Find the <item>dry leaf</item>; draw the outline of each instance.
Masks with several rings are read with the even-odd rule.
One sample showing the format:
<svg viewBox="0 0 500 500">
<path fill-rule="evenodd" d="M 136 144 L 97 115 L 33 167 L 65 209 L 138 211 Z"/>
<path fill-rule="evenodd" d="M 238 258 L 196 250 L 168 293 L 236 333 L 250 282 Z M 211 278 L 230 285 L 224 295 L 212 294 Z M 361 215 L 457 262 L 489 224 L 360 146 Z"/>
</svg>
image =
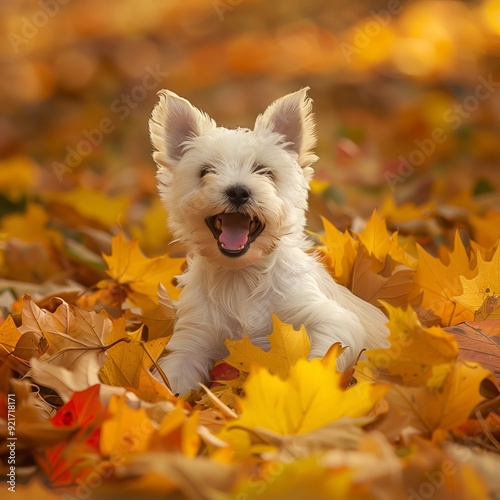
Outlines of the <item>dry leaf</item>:
<svg viewBox="0 0 500 500">
<path fill-rule="evenodd" d="M 282 379 L 286 378 L 292 366 L 300 359 L 306 359 L 310 350 L 310 342 L 303 324 L 298 331 L 294 329 L 292 325 L 284 324 L 273 314 L 273 332 L 268 336 L 271 347 L 268 351 L 264 351 L 260 348 L 252 344 L 246 335 L 241 341 L 226 340 L 225 344 L 230 354 L 225 361 L 239 370 L 249 372 L 252 362 L 265 367 L 273 374 L 277 374 Z"/>
<path fill-rule="evenodd" d="M 457 302 L 470 311 L 475 312 L 485 305 L 487 300 L 495 297 L 500 296 L 500 245 L 489 262 L 484 261 L 480 252 L 477 252 L 477 275 L 473 278 L 468 278 L 461 275 L 460 279 L 463 289 L 463 293 L 455 298 Z"/>
<path fill-rule="evenodd" d="M 465 322 L 445 329 L 455 335 L 462 358 L 480 363 L 485 368 L 494 373 L 500 383 L 500 320 L 488 320 L 477 322 Z"/>
<path fill-rule="evenodd" d="M 455 297 L 461 293 L 462 289 L 459 276 L 470 278 L 473 274 L 465 248 L 457 232 L 455 236 L 454 249 L 448 256 L 450 262 L 446 263 L 428 254 L 422 247 L 418 247 L 419 262 L 413 279 L 415 286 L 410 298 L 419 305 L 428 309 L 440 317 L 442 326 L 448 326 L 456 324 L 462 321 L 468 321 L 473 319 L 473 313 L 456 302 Z"/>
<path fill-rule="evenodd" d="M 103 256 L 108 266 L 107 274 L 117 283 L 127 287 L 126 293 L 128 300 L 132 306 L 141 308 L 144 312 L 158 305 L 158 294 L 157 290 L 159 282 L 163 285 L 171 298 L 177 299 L 180 291 L 175 287 L 174 278 L 182 273 L 182 268 L 186 259 L 179 258 L 175 259 L 168 256 L 158 257 L 151 259 L 146 258 L 140 250 L 138 240 L 127 242 L 121 232 L 113 239 L 111 254 Z M 101 287 L 107 287 L 106 283 L 102 282 Z"/>
<path fill-rule="evenodd" d="M 361 250 L 359 250 L 353 267 L 352 288 L 352 292 L 359 297 L 377 307 L 381 307 L 381 300 L 395 306 L 402 306 L 408 303 L 408 296 L 411 290 L 413 283 L 412 279 L 414 272 L 412 269 L 401 265 L 395 267 L 390 276 L 386 277 L 376 273 L 373 268 L 373 261 Z M 387 259 L 391 259 L 388 255 Z"/>
</svg>

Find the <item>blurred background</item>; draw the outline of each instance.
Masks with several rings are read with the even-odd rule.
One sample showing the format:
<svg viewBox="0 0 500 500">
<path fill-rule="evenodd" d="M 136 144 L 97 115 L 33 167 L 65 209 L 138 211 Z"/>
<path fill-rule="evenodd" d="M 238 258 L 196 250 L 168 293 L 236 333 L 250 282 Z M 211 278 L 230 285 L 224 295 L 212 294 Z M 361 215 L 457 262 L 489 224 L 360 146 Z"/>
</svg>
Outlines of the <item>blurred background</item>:
<svg viewBox="0 0 500 500">
<path fill-rule="evenodd" d="M 68 268 L 68 259 L 83 258 L 83 246 L 90 251 L 101 234 L 121 227 L 131 236 L 140 236 L 145 252 L 152 255 L 166 250 L 169 237 L 157 198 L 147 123 L 159 89 L 168 87 L 211 115 L 220 125 L 252 127 L 257 114 L 277 97 L 309 85 L 317 120 L 319 160 L 312 188 L 310 226 L 317 230 L 322 213 L 343 229 L 378 207 L 391 225 L 417 234 L 423 219 L 434 217 L 424 234 L 443 237 L 443 228 L 470 224 L 469 211 L 479 217 L 488 212 L 499 219 L 500 149 L 500 1 L 336 0 L 171 0 L 160 2 L 153 0 L 1 0 L 0 9 L 0 227 L 4 277 L 40 281 Z M 49 267 L 25 270 L 44 257 Z M 50 250 L 33 247 L 50 241 Z M 79 276 L 81 282 L 91 282 L 94 277 Z M 413 218 L 418 222 L 403 226 Z"/>
</svg>

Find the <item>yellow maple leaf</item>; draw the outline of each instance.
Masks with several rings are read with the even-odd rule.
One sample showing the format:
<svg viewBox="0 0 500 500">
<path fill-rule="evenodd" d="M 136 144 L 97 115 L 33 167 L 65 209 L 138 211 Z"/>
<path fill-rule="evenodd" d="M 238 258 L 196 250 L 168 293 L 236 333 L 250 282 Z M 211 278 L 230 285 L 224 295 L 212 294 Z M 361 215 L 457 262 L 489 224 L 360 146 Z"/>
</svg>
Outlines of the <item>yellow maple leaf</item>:
<svg viewBox="0 0 500 500">
<path fill-rule="evenodd" d="M 5 321 L 0 326 L 0 359 L 3 364 L 24 375 L 29 370 L 29 360 L 32 355 L 37 352 L 37 339 L 36 334 L 23 335 L 16 326 L 12 316 L 9 315 Z"/>
<path fill-rule="evenodd" d="M 459 276 L 463 290 L 462 294 L 455 297 L 457 302 L 469 311 L 474 312 L 478 311 L 488 298 L 500 295 L 500 244 L 496 250 L 491 260 L 488 262 L 483 259 L 480 252 L 477 252 L 477 261 L 476 276 L 468 280 L 465 276 Z"/>
<path fill-rule="evenodd" d="M 130 389 L 130 391 L 136 394 L 141 400 L 152 403 L 167 401 L 173 402 L 178 400 L 177 399 L 170 389 L 161 381 L 155 378 L 152 373 L 143 366 L 139 367 L 139 375 L 136 387 Z"/>
<path fill-rule="evenodd" d="M 22 333 L 18 330 L 12 317 L 9 315 L 5 321 L 0 325 L 0 357 L 4 358 L 3 357 L 12 353 L 16 347 L 16 345 L 21 337 L 22 337 Z"/>
<path fill-rule="evenodd" d="M 386 394 L 390 407 L 399 410 L 408 417 L 408 425 L 421 432 L 433 435 L 435 439 L 441 440 L 447 430 L 464 422 L 469 416 L 476 405 L 485 399 L 479 390 L 483 380 L 488 379 L 494 383 L 493 375 L 478 363 L 458 359 L 440 387 L 432 388 L 425 386 L 418 387 L 392 386 Z"/>
<path fill-rule="evenodd" d="M 258 347 L 252 344 L 247 336 L 241 340 L 237 341 L 226 339 L 225 344 L 231 354 L 224 360 L 228 363 L 242 371 L 249 372 L 250 366 L 254 363 L 267 368 L 273 374 L 277 374 L 281 379 L 286 378 L 290 369 L 298 360 L 307 358 L 310 350 L 310 342 L 303 324 L 298 332 L 293 326 L 282 322 L 273 314 L 273 330 L 272 334 L 268 336 L 271 347 L 269 351 L 265 351 Z"/>
<path fill-rule="evenodd" d="M 349 287 L 352 279 L 352 271 L 356 257 L 358 244 L 346 230 L 343 234 L 333 224 L 326 219 L 322 217 L 325 232 L 325 236 L 318 236 L 324 245 L 317 248 L 325 259 L 325 263 L 330 273 L 339 284 Z"/>
<path fill-rule="evenodd" d="M 440 386 L 458 356 L 459 350 L 454 336 L 449 334 L 439 327 L 426 328 L 421 325 L 415 312 L 409 306 L 406 310 L 383 303 L 389 314 L 390 347 L 386 349 L 374 349 L 365 351 L 367 361 L 360 361 L 356 367 L 358 375 L 368 369 L 378 380 L 389 380 L 395 383 L 401 383 L 408 386 L 417 386 L 421 385 Z"/>
<path fill-rule="evenodd" d="M 393 197 L 386 197 L 383 202 L 380 208 L 380 216 L 394 223 L 420 220 L 424 220 L 430 217 L 434 213 L 435 207 L 435 203 L 428 203 L 417 206 L 413 203 L 407 203 L 397 206 Z"/>
<path fill-rule="evenodd" d="M 411 269 L 416 269 L 418 262 L 407 250 L 407 244 L 404 248 L 401 244 L 399 238 L 399 233 L 396 231 L 391 235 L 390 240 L 390 244 L 388 254 L 394 262 L 394 266 L 400 265 L 405 266 Z"/>
<path fill-rule="evenodd" d="M 432 256 L 418 245 L 419 261 L 413 279 L 415 286 L 410 295 L 410 299 L 413 305 L 418 305 L 430 311 L 441 318 L 441 326 L 449 326 L 464 321 L 473 320 L 473 313 L 457 302 L 455 297 L 462 293 L 462 286 L 459 277 L 460 275 L 468 278 L 472 277 L 471 263 L 458 232 L 455 235 L 453 251 L 447 254 L 441 259 Z"/>
<path fill-rule="evenodd" d="M 127 196 L 115 197 L 111 197 L 100 191 L 82 187 L 78 187 L 68 191 L 62 192 L 55 192 L 48 195 L 48 200 L 59 202 L 72 208 L 81 215 L 88 218 L 101 223 L 106 227 L 116 225 L 120 216 L 124 214 L 130 204 L 130 198 Z"/>
<path fill-rule="evenodd" d="M 340 388 L 342 375 L 336 370 L 336 359 L 341 349 L 331 349 L 323 360 L 319 359 L 308 360 L 300 359 L 291 367 L 287 378 L 283 380 L 277 375 L 270 374 L 268 370 L 262 367 L 253 368 L 249 377 L 245 383 L 245 397 L 240 401 L 241 415 L 238 419 L 228 423 L 228 429 L 235 427 L 249 429 L 260 428 L 270 430 L 282 435 L 303 434 L 319 428 L 342 417 L 357 417 L 365 415 L 372 410 L 385 391 L 385 387 L 362 381 L 346 391 Z"/>
<path fill-rule="evenodd" d="M 101 378 L 106 384 L 131 388 L 138 388 L 141 374 L 139 369 L 143 367 L 147 370 L 152 367 L 153 362 L 145 352 L 144 348 L 140 344 L 143 327 L 142 326 L 134 332 L 127 332 L 125 329 L 125 318 L 122 317 L 114 321 L 113 329 L 106 338 L 106 346 L 112 346 L 107 349 L 107 354 L 105 363 L 101 370 Z M 168 337 L 160 337 L 144 343 L 151 357 L 156 360 L 163 352 L 168 341 Z M 127 339 L 120 343 L 120 339 Z"/>
<path fill-rule="evenodd" d="M 374 256 L 379 263 L 383 265 L 389 252 L 391 245 L 391 239 L 389 236 L 385 220 L 380 218 L 376 211 L 374 211 L 370 219 L 363 230 L 357 234 L 360 242 L 367 251 L 369 255 Z"/>
<path fill-rule="evenodd" d="M 113 240 L 111 255 L 103 255 L 108 266 L 107 273 L 115 282 L 128 287 L 127 298 L 131 305 L 139 307 L 144 310 L 153 309 L 158 306 L 158 284 L 162 283 L 170 296 L 174 300 L 178 298 L 180 291 L 173 283 L 175 276 L 181 274 L 185 259 L 181 258 L 172 258 L 167 255 L 150 259 L 144 256 L 140 249 L 138 240 L 126 241 L 121 231 Z M 102 282 L 98 285 L 102 288 L 107 287 L 107 282 Z"/>
<path fill-rule="evenodd" d="M 400 243 L 399 236 L 397 231 L 390 236 L 385 220 L 378 215 L 377 211 L 374 211 L 370 219 L 362 232 L 357 233 L 361 248 L 365 250 L 366 254 L 371 257 L 374 262 L 374 271 L 384 273 L 388 276 L 388 271 L 393 271 L 399 266 L 404 266 L 413 269 L 416 267 L 416 259 L 411 256 Z M 387 257 L 391 258 L 388 262 Z"/>
<path fill-rule="evenodd" d="M 14 237 L 26 242 L 37 242 L 42 244 L 47 247 L 55 246 L 57 248 L 61 248 L 63 244 L 63 236 L 56 230 L 49 227 L 49 215 L 42 206 L 35 203 L 28 203 L 24 214 L 15 213 L 4 216 L 1 220 L 0 233 L 5 233 L 7 237 Z"/>
<path fill-rule="evenodd" d="M 108 456 L 112 454 L 123 458 L 127 455 L 140 453 L 145 451 L 148 447 L 150 439 L 155 429 L 144 408 L 134 409 L 130 408 L 127 403 L 125 394 L 120 396 L 112 395 L 108 407 L 111 417 L 103 422 L 101 429 L 100 440 L 100 448 L 104 455 Z"/>
</svg>

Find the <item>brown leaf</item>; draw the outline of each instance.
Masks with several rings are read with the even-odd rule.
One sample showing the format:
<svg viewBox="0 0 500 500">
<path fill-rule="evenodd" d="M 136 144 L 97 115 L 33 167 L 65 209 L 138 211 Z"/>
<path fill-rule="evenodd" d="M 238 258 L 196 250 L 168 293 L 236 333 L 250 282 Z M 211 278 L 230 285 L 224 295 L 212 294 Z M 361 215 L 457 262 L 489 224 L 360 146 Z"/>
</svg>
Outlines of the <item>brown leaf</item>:
<svg viewBox="0 0 500 500">
<path fill-rule="evenodd" d="M 408 304 L 408 296 L 412 287 L 412 278 L 414 271 L 408 267 L 400 265 L 395 267 L 390 276 L 386 277 L 376 273 L 373 269 L 373 261 L 363 251 L 358 250 L 353 270 L 352 289 L 353 293 L 364 300 L 380 308 L 380 299 L 394 306 L 402 306 Z"/>
<path fill-rule="evenodd" d="M 75 365 L 82 364 L 82 356 L 85 360 L 83 365 L 92 357 L 104 357 L 105 345 L 105 340 L 112 329 L 112 322 L 104 311 L 98 314 L 82 310 L 68 304 L 59 298 L 60 304 L 54 313 L 41 309 L 33 302 L 29 296 L 24 296 L 23 301 L 23 307 L 22 312 L 23 324 L 19 329 L 23 335 L 18 342 L 19 348 L 19 355 L 15 350 L 14 355 L 39 358 L 42 362 L 50 362 L 51 366 L 58 365 L 70 369 Z M 46 340 L 48 348 L 41 347 Z"/>
<path fill-rule="evenodd" d="M 35 396 L 31 389 L 31 384 L 26 381 L 22 381 L 10 378 L 10 394 L 14 394 L 15 405 L 16 409 L 15 432 L 19 445 L 24 445 L 30 447 L 50 446 L 66 440 L 74 433 L 76 429 L 72 427 L 60 428 L 55 427 L 44 415 L 38 404 L 35 403 Z M 4 438 L 7 434 L 7 426 L 3 424 L 0 428 L 0 433 Z"/>
<path fill-rule="evenodd" d="M 461 357 L 468 360 L 478 362 L 494 373 L 500 383 L 500 319 L 474 322 L 464 322 L 451 327 L 445 328 L 445 330 L 453 334 L 457 341 L 459 348 Z"/>
</svg>

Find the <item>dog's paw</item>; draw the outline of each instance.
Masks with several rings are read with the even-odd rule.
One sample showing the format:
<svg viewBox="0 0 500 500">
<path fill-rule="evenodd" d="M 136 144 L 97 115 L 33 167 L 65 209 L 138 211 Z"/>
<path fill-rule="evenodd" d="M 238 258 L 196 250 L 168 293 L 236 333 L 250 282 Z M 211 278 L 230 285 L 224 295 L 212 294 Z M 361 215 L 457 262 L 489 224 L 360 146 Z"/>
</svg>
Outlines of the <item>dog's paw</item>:
<svg viewBox="0 0 500 500">
<path fill-rule="evenodd" d="M 208 368 L 204 366 L 207 363 L 200 363 L 200 360 L 195 360 L 192 354 L 188 355 L 183 353 L 173 352 L 158 361 L 158 364 L 166 376 L 170 384 L 172 391 L 176 394 L 183 395 L 187 393 L 192 389 L 199 389 L 199 383 L 207 383 L 208 379 Z M 155 374 L 158 379 L 159 375 Z"/>
</svg>

